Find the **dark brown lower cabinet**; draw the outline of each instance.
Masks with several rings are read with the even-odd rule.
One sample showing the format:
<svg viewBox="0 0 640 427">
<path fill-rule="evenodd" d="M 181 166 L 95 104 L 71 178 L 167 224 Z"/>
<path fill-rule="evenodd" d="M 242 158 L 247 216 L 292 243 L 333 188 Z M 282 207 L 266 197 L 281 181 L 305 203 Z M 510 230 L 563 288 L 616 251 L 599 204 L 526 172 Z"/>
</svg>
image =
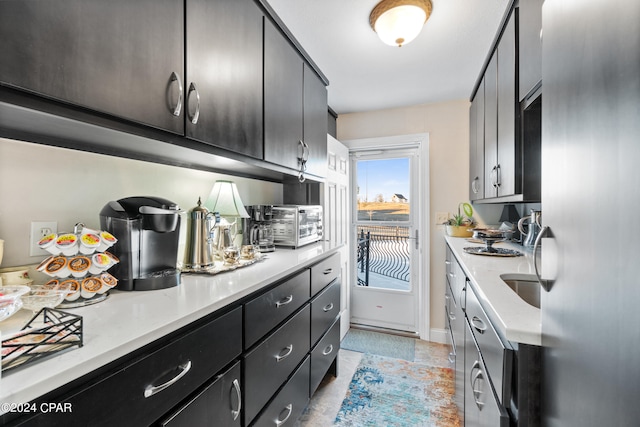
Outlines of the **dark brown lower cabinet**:
<svg viewBox="0 0 640 427">
<path fill-rule="evenodd" d="M 240 380 L 241 366 L 239 361 L 225 372 L 219 375 L 200 392 L 168 417 L 159 423 L 160 426 L 175 427 L 187 427 L 211 425 L 223 427 L 241 426 L 241 395 Z"/>
<path fill-rule="evenodd" d="M 305 360 L 274 398 L 268 405 L 252 426 L 259 427 L 286 426 L 293 425 L 309 402 L 309 396 L 300 392 L 309 386 L 310 358 L 307 356 Z"/>
<path fill-rule="evenodd" d="M 310 385 L 309 396 L 312 396 L 322 381 L 325 375 L 333 365 L 333 375 L 337 377 L 337 355 L 340 345 L 340 320 L 336 319 L 331 327 L 325 335 L 312 350 L 311 355 L 311 364 Z"/>
</svg>

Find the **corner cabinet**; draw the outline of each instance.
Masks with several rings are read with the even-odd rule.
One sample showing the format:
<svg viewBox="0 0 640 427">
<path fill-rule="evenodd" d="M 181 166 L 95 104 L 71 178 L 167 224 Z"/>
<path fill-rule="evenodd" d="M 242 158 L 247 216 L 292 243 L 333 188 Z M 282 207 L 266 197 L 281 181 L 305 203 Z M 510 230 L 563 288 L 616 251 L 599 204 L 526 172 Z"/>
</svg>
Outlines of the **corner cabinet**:
<svg viewBox="0 0 640 427">
<path fill-rule="evenodd" d="M 265 19 L 264 42 L 265 61 L 264 66 L 264 106 L 265 110 L 264 133 L 264 160 L 295 170 L 300 170 L 300 159 L 304 157 L 307 161 L 306 173 L 322 177 L 326 176 L 327 134 L 327 91 L 324 83 L 306 63 L 295 49 L 270 20 Z"/>
<path fill-rule="evenodd" d="M 86 108 L 178 134 L 183 134 L 184 64 L 184 8 L 182 0 L 142 0 L 136 1 L 68 0 L 52 1 L 24 0 L 0 1 L 0 84 L 34 93 L 44 97 Z"/>
<path fill-rule="evenodd" d="M 263 124 L 262 83 L 263 49 L 262 44 L 263 14 L 252 0 L 186 0 L 186 40 L 185 118 L 187 137 L 259 159 L 263 158 Z"/>
</svg>

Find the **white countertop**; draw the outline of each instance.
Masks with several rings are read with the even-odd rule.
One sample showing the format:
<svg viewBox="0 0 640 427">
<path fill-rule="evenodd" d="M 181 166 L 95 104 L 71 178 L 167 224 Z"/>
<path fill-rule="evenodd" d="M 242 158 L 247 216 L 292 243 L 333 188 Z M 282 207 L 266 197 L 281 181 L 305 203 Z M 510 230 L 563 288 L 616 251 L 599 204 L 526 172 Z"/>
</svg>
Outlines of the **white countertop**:
<svg viewBox="0 0 640 427">
<path fill-rule="evenodd" d="M 326 243 L 317 243 L 295 250 L 279 248 L 274 252 L 265 254 L 266 258 L 252 265 L 215 275 L 183 274 L 181 284 L 176 287 L 160 290 L 135 292 L 113 291 L 107 300 L 87 307 L 64 310 L 83 317 L 83 347 L 70 349 L 40 361 L 2 373 L 0 386 L 0 415 L 7 411 L 6 404 L 17 404 L 29 402 L 170 333 L 228 305 L 325 257 L 339 249 Z M 6 332 L 18 329 L 29 320 L 29 314 L 24 310 L 0 324 L 0 331 Z"/>
<path fill-rule="evenodd" d="M 524 301 L 502 281 L 500 276 L 505 274 L 516 275 L 533 275 L 532 250 L 518 245 L 505 242 L 498 243 L 496 247 L 514 249 L 524 253 L 522 257 L 495 257 L 469 254 L 463 251 L 464 247 L 483 245 L 468 242 L 465 238 L 444 236 L 470 281 L 479 298 L 480 302 L 499 334 L 511 342 L 535 345 L 541 345 L 541 334 L 540 309 L 534 307 Z"/>
</svg>

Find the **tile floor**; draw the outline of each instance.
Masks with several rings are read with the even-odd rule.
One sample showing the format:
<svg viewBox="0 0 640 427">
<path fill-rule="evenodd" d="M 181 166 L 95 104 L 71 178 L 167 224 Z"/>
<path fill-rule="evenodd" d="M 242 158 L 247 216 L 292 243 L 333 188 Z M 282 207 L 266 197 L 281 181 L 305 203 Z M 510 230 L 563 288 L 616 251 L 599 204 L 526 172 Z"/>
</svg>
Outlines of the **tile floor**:
<svg viewBox="0 0 640 427">
<path fill-rule="evenodd" d="M 362 353 L 341 349 L 339 353 L 339 372 L 337 378 L 329 376 L 325 378 L 314 395 L 307 408 L 296 424 L 296 427 L 327 427 L 332 426 L 354 373 L 362 357 Z M 433 366 L 446 367 L 451 367 L 448 358 L 448 351 L 446 345 L 416 339 L 415 352 L 415 361 L 428 363 Z"/>
</svg>

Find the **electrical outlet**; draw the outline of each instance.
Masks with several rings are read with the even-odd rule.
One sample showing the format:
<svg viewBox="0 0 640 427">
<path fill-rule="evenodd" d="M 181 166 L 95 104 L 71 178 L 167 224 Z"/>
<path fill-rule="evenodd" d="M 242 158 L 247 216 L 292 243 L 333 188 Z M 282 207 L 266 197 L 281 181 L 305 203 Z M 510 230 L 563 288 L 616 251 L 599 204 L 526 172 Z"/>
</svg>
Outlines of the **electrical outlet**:
<svg viewBox="0 0 640 427">
<path fill-rule="evenodd" d="M 38 243 L 43 237 L 49 234 L 57 233 L 57 227 L 58 225 L 56 221 L 40 221 L 36 222 L 31 222 L 30 239 L 30 251 L 29 256 L 45 256 L 50 254 L 43 249 L 39 248 Z"/>
<path fill-rule="evenodd" d="M 446 222 L 449 218 L 449 214 L 446 212 L 436 212 L 435 217 L 435 224 L 437 225 L 441 225 Z"/>
</svg>

